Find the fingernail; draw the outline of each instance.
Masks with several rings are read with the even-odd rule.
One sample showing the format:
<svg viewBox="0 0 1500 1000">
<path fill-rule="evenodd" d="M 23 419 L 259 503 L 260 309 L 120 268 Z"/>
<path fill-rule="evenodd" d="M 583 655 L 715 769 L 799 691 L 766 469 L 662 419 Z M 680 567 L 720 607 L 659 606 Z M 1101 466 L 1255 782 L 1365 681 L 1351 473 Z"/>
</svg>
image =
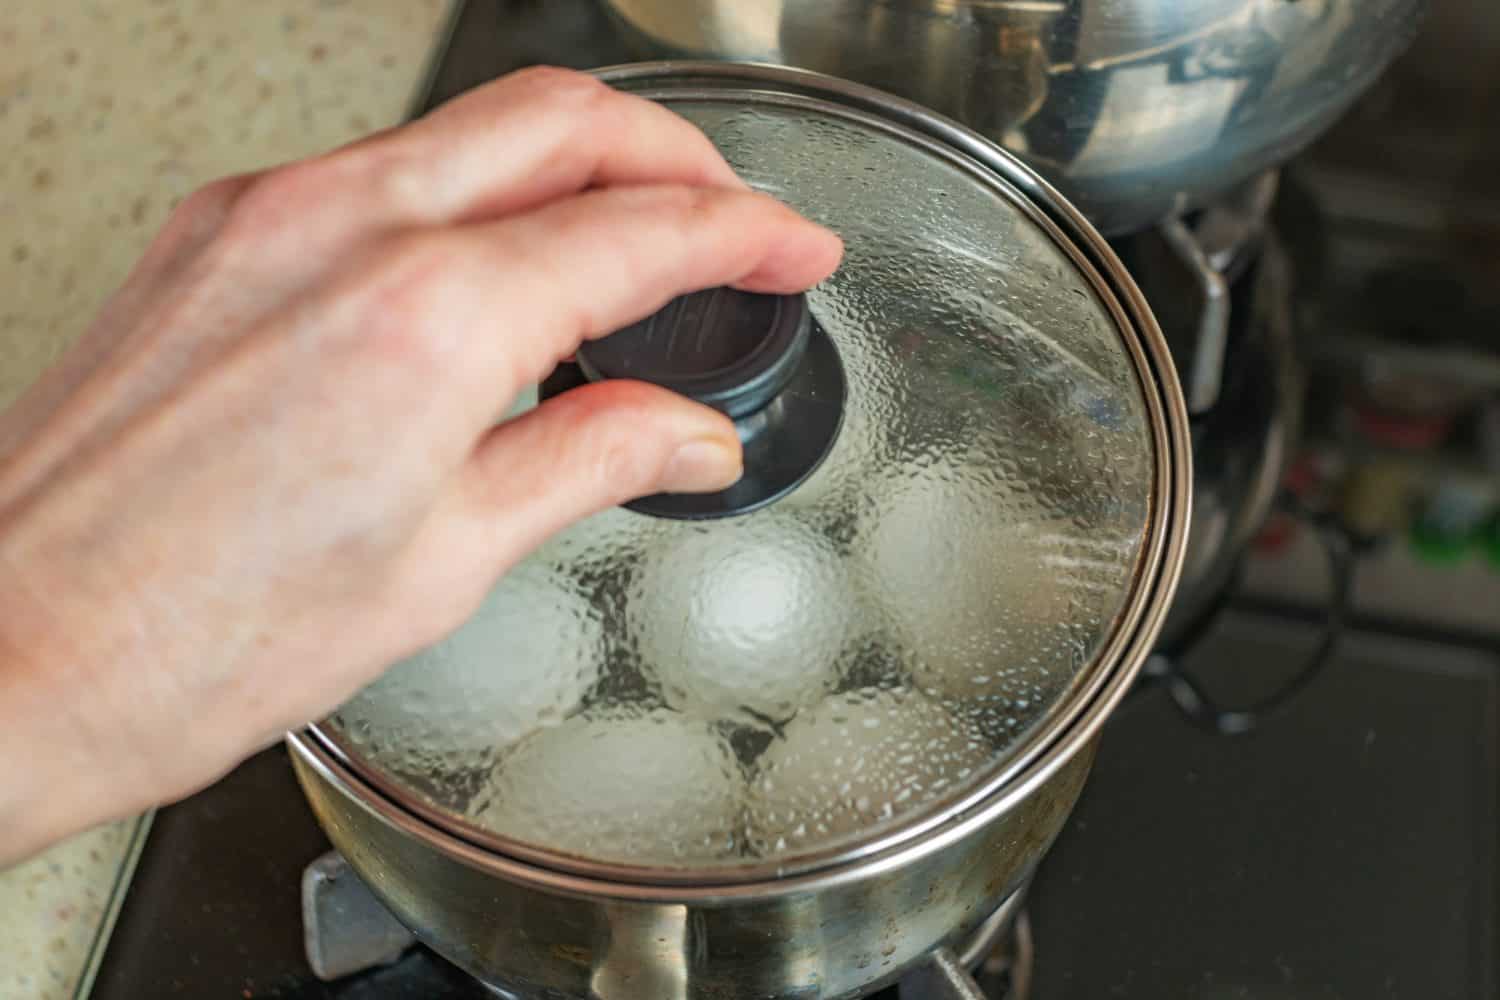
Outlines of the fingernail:
<svg viewBox="0 0 1500 1000">
<path fill-rule="evenodd" d="M 682 445 L 669 460 L 663 472 L 659 486 L 664 493 L 705 493 L 725 489 L 737 482 L 742 474 L 742 459 L 739 447 L 716 438 L 699 438 Z"/>
</svg>

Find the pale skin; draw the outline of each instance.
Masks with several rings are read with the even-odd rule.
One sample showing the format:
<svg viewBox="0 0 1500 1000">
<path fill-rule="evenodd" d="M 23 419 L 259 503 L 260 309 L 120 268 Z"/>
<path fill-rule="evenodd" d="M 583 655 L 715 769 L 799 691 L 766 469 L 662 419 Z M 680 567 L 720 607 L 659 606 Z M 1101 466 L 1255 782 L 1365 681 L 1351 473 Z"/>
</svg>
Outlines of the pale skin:
<svg viewBox="0 0 1500 1000">
<path fill-rule="evenodd" d="M 416 122 L 308 161 L 215 183 L 185 200 L 77 345 L 0 419 L 0 867 L 88 826 L 191 794 L 288 730 L 323 715 L 394 661 L 436 640 L 462 622 L 500 575 L 557 530 L 587 515 L 650 492 L 712 492 L 740 475 L 739 440 L 723 416 L 659 389 L 625 381 L 577 389 L 496 427 L 515 397 L 578 348 L 692 290 L 722 284 L 763 292 L 800 292 L 830 275 L 843 253 L 839 238 L 743 185 L 702 134 L 663 108 L 563 70 L 530 70 L 470 93 Z"/>
</svg>

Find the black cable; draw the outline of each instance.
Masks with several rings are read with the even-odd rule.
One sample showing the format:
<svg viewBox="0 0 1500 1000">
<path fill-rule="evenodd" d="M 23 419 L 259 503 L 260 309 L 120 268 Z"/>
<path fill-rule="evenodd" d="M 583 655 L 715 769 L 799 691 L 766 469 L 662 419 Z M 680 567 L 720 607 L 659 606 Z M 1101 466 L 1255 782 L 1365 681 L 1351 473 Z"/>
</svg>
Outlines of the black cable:
<svg viewBox="0 0 1500 1000">
<path fill-rule="evenodd" d="M 1365 546 L 1334 516 L 1310 511 L 1288 493 L 1279 497 L 1278 508 L 1310 524 L 1317 533 L 1327 559 L 1332 589 L 1318 645 L 1291 678 L 1271 694 L 1244 707 L 1227 708 L 1219 704 L 1200 684 L 1182 669 L 1181 662 L 1206 632 L 1217 615 L 1207 615 L 1178 655 L 1162 652 L 1151 654 L 1143 668 L 1143 677 L 1163 688 L 1181 713 L 1194 724 L 1221 735 L 1240 735 L 1250 732 L 1297 697 L 1321 672 L 1333 656 L 1347 625 L 1358 553 Z"/>
</svg>

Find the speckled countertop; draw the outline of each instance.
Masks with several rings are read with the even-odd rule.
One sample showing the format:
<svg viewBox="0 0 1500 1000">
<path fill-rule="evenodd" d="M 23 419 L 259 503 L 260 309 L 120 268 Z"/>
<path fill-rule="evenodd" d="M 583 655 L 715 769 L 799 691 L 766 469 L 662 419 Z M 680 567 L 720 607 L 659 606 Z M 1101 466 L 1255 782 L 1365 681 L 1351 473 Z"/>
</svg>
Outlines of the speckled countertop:
<svg viewBox="0 0 1500 1000">
<path fill-rule="evenodd" d="M 446 16 L 447 0 L 8 0 L 0 6 L 0 278 L 0 407 L 8 404 L 83 329 L 177 201 L 206 180 L 313 153 L 398 120 L 406 109 Z M 95 830 L 0 875 L 0 996 L 10 1000 L 63 1000 L 73 996 L 140 824 L 131 822 Z"/>
</svg>

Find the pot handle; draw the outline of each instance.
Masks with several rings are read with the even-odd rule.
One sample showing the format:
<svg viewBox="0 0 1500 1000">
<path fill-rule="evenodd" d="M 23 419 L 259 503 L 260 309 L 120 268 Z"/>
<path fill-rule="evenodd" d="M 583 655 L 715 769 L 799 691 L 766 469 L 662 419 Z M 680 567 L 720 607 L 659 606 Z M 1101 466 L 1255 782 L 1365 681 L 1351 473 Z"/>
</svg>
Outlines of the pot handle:
<svg viewBox="0 0 1500 1000">
<path fill-rule="evenodd" d="M 337 852 L 329 852 L 308 865 L 303 874 L 301 888 L 305 953 L 310 967 L 319 980 L 327 982 L 396 961 L 416 942 L 414 936 L 386 908 Z"/>
<path fill-rule="evenodd" d="M 925 963 L 903 977 L 899 985 L 899 1000 L 988 1000 L 975 979 L 963 966 L 955 953 L 950 948 L 942 948 L 930 955 Z"/>
<path fill-rule="evenodd" d="M 1191 368 L 1187 374 L 1186 395 L 1190 416 L 1200 416 L 1213 408 L 1218 399 L 1227 344 L 1230 315 L 1229 284 L 1210 259 L 1180 216 L 1174 215 L 1163 221 L 1158 228 L 1168 244 L 1192 273 L 1203 299 Z"/>
<path fill-rule="evenodd" d="M 812 474 L 831 450 L 842 421 L 847 383 L 835 343 L 813 316 L 805 295 L 764 295 L 719 287 L 679 297 L 648 318 L 578 348 L 575 364 L 563 364 L 541 387 L 543 400 L 584 383 L 623 378 L 656 384 L 723 412 L 735 422 L 744 450 L 744 477 L 728 489 L 714 494 L 658 494 L 625 504 L 628 509 L 665 518 L 700 520 L 747 513 L 782 498 Z"/>
</svg>

